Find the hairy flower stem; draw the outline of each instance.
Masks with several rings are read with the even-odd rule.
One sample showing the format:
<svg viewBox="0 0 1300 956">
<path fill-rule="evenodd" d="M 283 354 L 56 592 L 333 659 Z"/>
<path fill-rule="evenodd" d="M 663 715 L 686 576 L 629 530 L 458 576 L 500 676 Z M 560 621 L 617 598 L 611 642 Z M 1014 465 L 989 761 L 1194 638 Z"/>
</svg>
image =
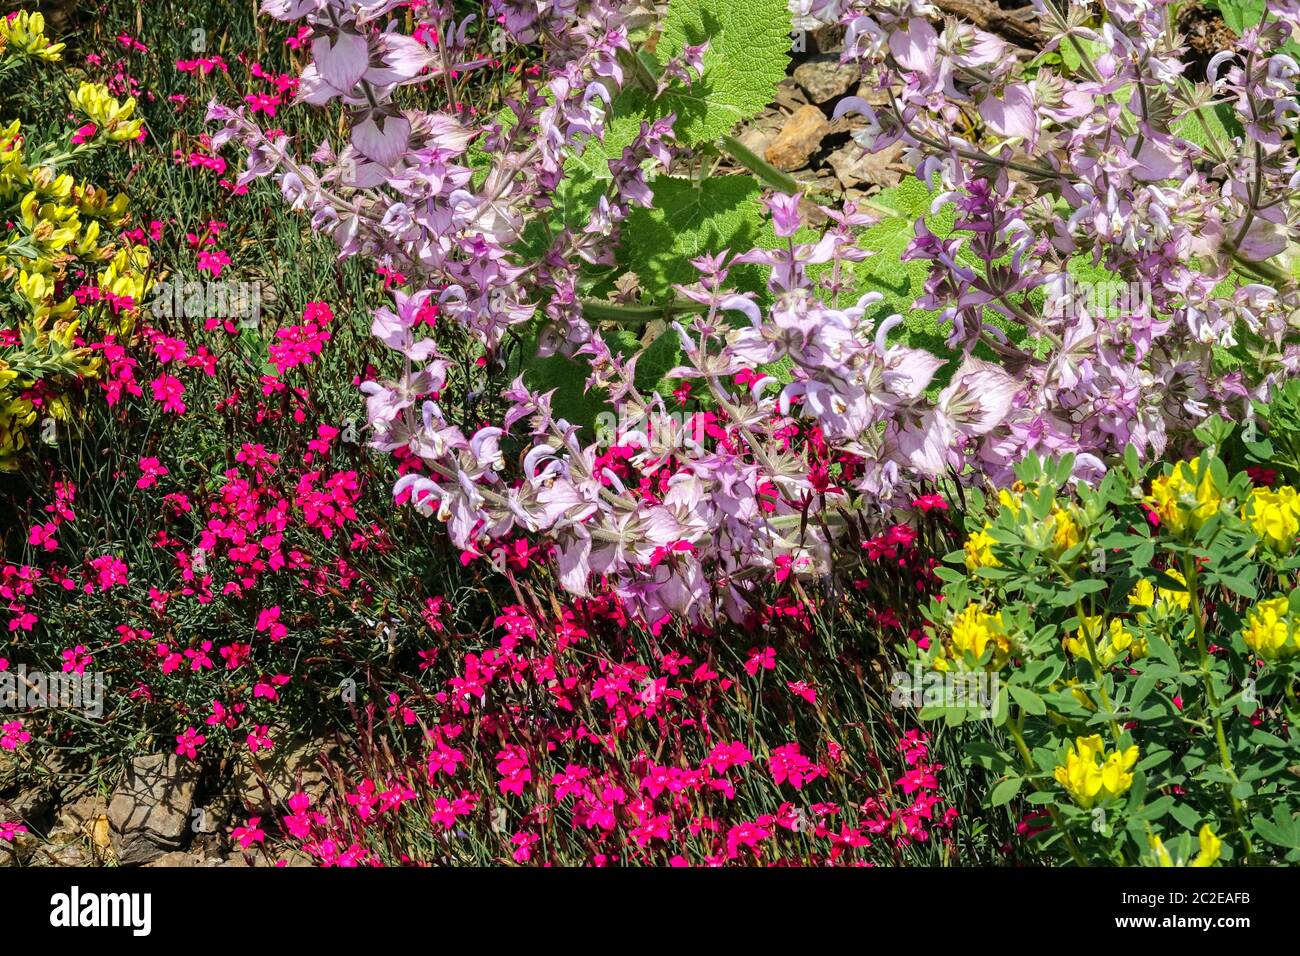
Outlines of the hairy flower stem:
<svg viewBox="0 0 1300 956">
<path fill-rule="evenodd" d="M 752 173 L 767 186 L 784 193 L 799 193 L 804 191 L 798 182 L 790 175 L 781 171 L 748 148 L 732 135 L 724 135 L 721 140 L 722 151 Z"/>
<path fill-rule="evenodd" d="M 1196 560 L 1190 553 L 1182 558 L 1183 574 L 1190 600 L 1195 635 L 1205 689 L 1222 766 L 1232 782 L 1226 786 L 1233 813 L 1249 862 L 1254 862 L 1254 853 L 1248 830 L 1244 806 L 1233 792 L 1234 786 L 1239 780 L 1227 744 L 1225 731 L 1219 709 L 1218 697 L 1214 688 L 1206 637 L 1203 607 L 1199 597 Z"/>
<path fill-rule="evenodd" d="M 707 311 L 708 305 L 687 300 L 678 300 L 660 305 L 627 305 L 616 303 L 588 300 L 581 300 L 580 305 L 584 317 L 590 321 L 612 321 L 624 326 L 644 325 L 656 320 L 668 321 L 672 316 L 680 314 L 695 314 Z"/>
</svg>

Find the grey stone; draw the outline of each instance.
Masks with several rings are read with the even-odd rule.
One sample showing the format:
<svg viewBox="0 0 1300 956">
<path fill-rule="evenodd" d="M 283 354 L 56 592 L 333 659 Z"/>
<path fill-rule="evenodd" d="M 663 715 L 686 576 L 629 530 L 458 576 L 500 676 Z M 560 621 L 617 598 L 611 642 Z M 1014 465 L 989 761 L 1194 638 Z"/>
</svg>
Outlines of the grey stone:
<svg viewBox="0 0 1300 956">
<path fill-rule="evenodd" d="M 113 836 L 113 848 L 119 862 L 125 865 L 147 863 L 172 850 L 181 849 L 190 833 L 191 815 L 199 776 L 198 767 L 173 755 L 147 755 L 133 760 L 125 779 L 114 793 L 107 810 Z"/>
<path fill-rule="evenodd" d="M 212 861 L 197 853 L 181 851 L 169 851 L 145 865 L 150 868 L 184 868 L 209 867 L 217 865 L 216 861 Z"/>
<path fill-rule="evenodd" d="M 72 844 L 62 845 L 52 842 L 37 847 L 30 862 L 34 866 L 57 867 L 85 867 L 95 865 L 94 855 L 82 844 Z"/>
<path fill-rule="evenodd" d="M 273 751 L 271 755 L 257 761 L 263 774 L 259 775 L 248 756 L 241 758 L 235 783 L 239 800 L 250 815 L 265 815 L 284 812 L 289 797 L 300 790 L 308 792 L 315 800 L 328 788 L 329 780 L 318 757 L 333 752 L 334 745 L 319 737 Z"/>
<path fill-rule="evenodd" d="M 24 790 L 14 796 L 0 800 L 0 812 L 8 819 L 16 819 L 30 823 L 50 811 L 54 804 L 54 796 L 46 787 L 36 786 Z"/>
<path fill-rule="evenodd" d="M 900 165 L 903 148 L 901 143 L 896 143 L 878 153 L 868 153 L 858 142 L 851 141 L 830 154 L 827 159 L 840 183 L 847 189 L 867 184 L 887 188 L 895 186 L 901 181 L 904 171 Z"/>
<path fill-rule="evenodd" d="M 793 72 L 793 78 L 806 93 L 810 102 L 818 104 L 824 104 L 847 93 L 860 79 L 860 69 L 854 64 L 843 64 L 836 55 L 823 54 L 812 58 L 796 67 Z"/>
</svg>

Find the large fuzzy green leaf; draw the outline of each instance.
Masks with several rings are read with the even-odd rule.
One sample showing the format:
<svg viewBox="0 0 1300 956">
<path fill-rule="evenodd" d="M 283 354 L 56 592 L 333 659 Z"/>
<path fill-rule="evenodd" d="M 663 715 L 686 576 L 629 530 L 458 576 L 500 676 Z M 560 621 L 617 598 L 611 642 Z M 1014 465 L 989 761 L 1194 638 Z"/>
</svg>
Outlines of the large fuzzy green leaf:
<svg viewBox="0 0 1300 956">
<path fill-rule="evenodd" d="M 656 202 L 652 209 L 636 209 L 629 218 L 623 232 L 626 265 L 638 276 L 643 297 L 654 300 L 671 298 L 671 285 L 691 283 L 698 275 L 689 260 L 706 253 L 715 253 L 727 248 L 735 252 L 747 250 L 757 245 L 766 225 L 760 184 L 749 175 L 710 177 L 698 182 L 672 177 L 660 177 L 652 184 Z"/>
<path fill-rule="evenodd" d="M 676 83 L 655 103 L 663 112 L 672 111 L 677 115 L 676 132 L 680 140 L 691 145 L 714 140 L 729 132 L 738 123 L 759 114 L 772 100 L 776 86 L 784 76 L 790 47 L 791 22 L 786 0 L 672 0 L 655 55 L 661 64 L 680 54 L 684 46 L 708 42 L 702 77 L 688 88 Z"/>
</svg>

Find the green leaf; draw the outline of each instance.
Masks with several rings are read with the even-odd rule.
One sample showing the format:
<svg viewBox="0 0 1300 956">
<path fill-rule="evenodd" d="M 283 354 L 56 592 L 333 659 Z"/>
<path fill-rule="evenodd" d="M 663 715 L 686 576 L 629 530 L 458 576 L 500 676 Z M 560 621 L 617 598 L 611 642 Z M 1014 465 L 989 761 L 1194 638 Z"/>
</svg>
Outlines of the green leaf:
<svg viewBox="0 0 1300 956">
<path fill-rule="evenodd" d="M 1203 149 L 1211 148 L 1216 144 L 1229 144 L 1234 136 L 1241 134 L 1241 127 L 1232 110 L 1227 104 L 1218 104 L 1214 106 L 1205 106 L 1196 111 L 1190 111 L 1173 122 L 1170 126 L 1170 132 L 1175 136 L 1185 140 Z"/>
<path fill-rule="evenodd" d="M 1158 677 L 1150 673 L 1145 673 L 1139 677 L 1129 701 L 1129 705 L 1131 709 L 1135 709 L 1140 706 L 1147 696 L 1154 688 L 1158 681 Z"/>
<path fill-rule="evenodd" d="M 679 382 L 665 379 L 665 374 L 671 369 L 682 364 L 679 338 L 671 329 L 667 329 L 643 347 L 634 331 L 622 330 L 614 335 L 618 352 L 627 357 L 639 353 L 635 371 L 634 381 L 639 391 L 646 395 L 656 392 L 666 396 Z"/>
<path fill-rule="evenodd" d="M 1194 807 L 1187 804 L 1177 804 L 1171 808 L 1171 815 L 1185 828 L 1189 830 L 1197 830 L 1202 822 L 1201 812 Z"/>
<path fill-rule="evenodd" d="M 910 176 L 897 186 L 883 191 L 871 198 L 868 205 L 886 216 L 865 230 L 857 245 L 874 254 L 850 267 L 857 282 L 856 295 L 871 291 L 880 292 L 885 299 L 876 307 L 879 318 L 895 313 L 905 316 L 905 341 L 914 346 L 926 347 L 940 356 L 948 354 L 935 312 L 912 308 L 914 301 L 922 294 L 931 264 L 923 260 L 902 261 L 901 257 L 914 237 L 916 220 L 924 218 L 928 227 L 937 235 L 945 237 L 951 232 L 954 221 L 950 205 L 933 215 L 928 212 L 933 196 L 924 184 Z M 945 370 L 941 370 L 937 380 L 943 381 Z"/>
<path fill-rule="evenodd" d="M 990 806 L 995 807 L 1001 806 L 1011 801 L 1019 791 L 1023 782 L 1023 778 L 1017 776 L 1008 778 L 999 783 L 993 790 L 990 799 Z"/>
<path fill-rule="evenodd" d="M 699 276 L 689 260 L 706 253 L 716 253 L 725 248 L 747 250 L 755 246 L 765 226 L 760 184 L 750 176 L 721 176 L 707 178 L 698 183 L 675 177 L 659 176 L 652 184 L 655 200 L 654 208 L 632 210 L 623 230 L 623 246 L 628 268 L 638 276 L 644 296 L 654 300 L 670 297 L 672 284 L 688 284 Z M 757 271 L 753 269 L 753 285 L 762 285 Z M 746 267 L 737 267 L 738 274 Z"/>
<path fill-rule="evenodd" d="M 710 43 L 703 59 L 703 75 L 688 88 L 677 82 L 656 101 L 657 115 L 677 114 L 675 129 L 678 139 L 690 145 L 715 140 L 733 129 L 736 124 L 761 112 L 771 102 L 777 84 L 784 78 L 790 47 L 791 22 L 786 0 L 671 0 L 655 55 L 661 65 L 681 53 L 686 44 Z"/>
<path fill-rule="evenodd" d="M 1040 696 L 1027 688 L 1016 685 L 1010 685 L 1008 690 L 1018 705 L 1031 715 L 1042 715 L 1046 713 L 1046 705 Z"/>
<path fill-rule="evenodd" d="M 1218 0 L 1213 5 L 1217 7 L 1226 25 L 1240 36 L 1246 29 L 1259 23 L 1264 13 L 1266 6 L 1266 0 Z"/>
<path fill-rule="evenodd" d="M 592 372 L 587 359 L 572 359 L 559 354 L 541 358 L 536 357 L 537 340 L 535 336 L 526 342 L 524 354 L 533 357 L 524 363 L 524 378 L 529 387 L 542 392 L 556 390 L 551 403 L 555 414 L 578 426 L 590 429 L 596 424 L 597 416 L 608 407 L 604 390 L 586 391 L 586 382 Z M 638 356 L 634 380 L 638 390 L 647 395 L 656 391 L 665 396 L 676 384 L 664 378 L 666 372 L 680 364 L 680 347 L 677 335 L 668 329 L 643 346 L 634 330 L 618 330 L 613 336 L 613 348 L 624 357 Z"/>
</svg>

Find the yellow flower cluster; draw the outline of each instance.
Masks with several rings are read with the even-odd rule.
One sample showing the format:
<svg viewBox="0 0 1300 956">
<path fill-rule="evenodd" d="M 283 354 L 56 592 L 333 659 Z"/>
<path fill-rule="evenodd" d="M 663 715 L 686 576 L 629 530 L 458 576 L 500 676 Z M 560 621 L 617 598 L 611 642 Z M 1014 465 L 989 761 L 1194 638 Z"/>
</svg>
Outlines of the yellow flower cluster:
<svg viewBox="0 0 1300 956">
<path fill-rule="evenodd" d="M 1204 824 L 1199 832 L 1199 853 L 1189 861 L 1175 860 L 1166 848 L 1160 838 L 1154 834 L 1149 836 L 1149 843 L 1157 864 L 1161 867 L 1176 867 L 1185 866 L 1195 868 L 1212 867 L 1221 857 L 1222 842 L 1208 824 Z"/>
<path fill-rule="evenodd" d="M 21 11 L 11 21 L 0 17 L 0 56 L 11 57 L 26 56 L 48 61 L 58 61 L 65 46 L 63 43 L 52 43 L 44 34 L 45 22 L 42 13 Z"/>
<path fill-rule="evenodd" d="M 1300 530 L 1300 494 L 1291 486 L 1282 486 L 1276 489 L 1258 487 L 1252 491 L 1242 510 L 1242 517 L 1248 521 L 1255 532 L 1269 548 L 1281 554 L 1288 554 L 1294 549 Z"/>
<path fill-rule="evenodd" d="M 1000 669 L 1009 657 L 1011 646 L 1010 639 L 1004 627 L 1000 611 L 991 613 L 972 603 L 958 612 L 952 624 L 949 642 L 941 646 L 932 661 L 932 666 L 938 671 L 949 671 L 968 654 L 979 660 L 991 645 L 993 649 L 991 661 L 988 666 L 992 669 Z"/>
<path fill-rule="evenodd" d="M 973 572 L 983 567 L 996 567 L 1001 564 L 994 555 L 992 549 L 995 540 L 988 532 L 990 524 L 986 523 L 983 530 L 972 533 L 968 538 L 964 546 L 965 562 L 968 572 Z"/>
<path fill-rule="evenodd" d="M 1145 578 L 1138 581 L 1128 596 L 1128 604 L 1139 609 L 1139 617 L 1146 611 L 1162 610 L 1167 611 L 1175 609 L 1185 611 L 1190 608 L 1190 594 L 1185 590 L 1175 590 L 1155 587 L 1150 580 Z M 1170 568 L 1164 572 L 1166 576 L 1182 584 L 1186 583 L 1184 576 L 1179 570 Z"/>
<path fill-rule="evenodd" d="M 102 84 L 82 82 L 76 92 L 69 94 L 72 106 L 87 117 L 98 129 L 97 135 L 104 135 L 108 140 L 116 142 L 138 139 L 143 125 L 143 119 L 132 118 L 137 104 L 133 96 L 120 103 Z"/>
<path fill-rule="evenodd" d="M 1064 764 L 1057 766 L 1054 771 L 1055 778 L 1067 791 L 1077 804 L 1086 809 L 1099 802 L 1121 794 L 1128 790 L 1133 781 L 1132 769 L 1139 757 L 1138 745 L 1132 745 L 1123 751 L 1105 752 L 1105 746 L 1100 734 L 1087 737 L 1079 737 L 1071 745 Z"/>
<path fill-rule="evenodd" d="M 0 215 L 15 226 L 0 242 L 0 287 L 10 288 L 22 309 L 17 323 L 18 343 L 0 359 L 0 471 L 16 470 L 41 418 L 66 422 L 72 416 L 67 392 L 76 381 L 99 374 L 100 362 L 90 349 L 76 343 L 90 322 L 96 334 L 127 335 L 133 328 L 138 309 L 100 304 L 83 308 L 70 291 L 91 285 L 120 305 L 143 302 L 150 286 L 148 250 L 122 244 L 113 238 L 127 220 L 127 198 L 121 194 L 110 199 L 105 191 L 41 163 L 28 163 L 22 124 L 16 120 L 0 128 Z M 83 83 L 73 98 L 74 104 L 93 119 L 107 142 L 138 137 L 141 121 L 132 117 L 135 101 L 119 104 L 101 87 Z M 21 14 L 10 22 L 0 21 L 0 62 L 21 52 L 56 61 L 61 45 L 45 41 L 40 14 Z M 38 405 L 34 390 L 38 382 L 44 385 Z"/>
<path fill-rule="evenodd" d="M 1202 475 L 1200 458 L 1177 463 L 1169 474 L 1152 479 L 1151 494 L 1144 499 L 1158 517 L 1162 526 L 1174 535 L 1183 536 L 1193 534 L 1223 508 L 1223 491 L 1208 469 Z"/>
<path fill-rule="evenodd" d="M 1300 651 L 1300 627 L 1291 614 L 1288 599 L 1283 597 L 1260 601 L 1249 612 L 1242 634 L 1243 640 L 1249 648 L 1265 660 L 1288 658 Z"/>
<path fill-rule="evenodd" d="M 1048 518 L 1030 525 L 1026 532 L 1026 539 L 1031 546 L 1044 548 L 1050 557 L 1056 558 L 1082 541 L 1083 530 L 1071 511 L 1053 502 Z M 986 522 L 981 530 L 970 534 L 964 546 L 965 562 L 968 572 L 973 572 L 982 567 L 998 567 L 1000 563 L 993 553 L 994 540 L 990 532 L 992 522 Z M 1018 482 L 1009 489 L 1000 489 L 998 496 L 1000 505 L 1010 511 L 1012 515 L 1019 515 L 1023 507 L 1024 484 Z"/>
<path fill-rule="evenodd" d="M 1101 616 L 1086 617 L 1083 625 L 1075 633 L 1064 638 L 1064 646 L 1073 656 L 1085 659 L 1090 658 L 1086 638 L 1091 637 L 1095 647 L 1099 665 L 1105 667 L 1123 659 L 1130 654 L 1136 659 L 1147 657 L 1147 643 L 1145 638 L 1136 637 L 1125 626 L 1123 621 L 1112 617 L 1107 628 L 1103 629 Z"/>
</svg>

